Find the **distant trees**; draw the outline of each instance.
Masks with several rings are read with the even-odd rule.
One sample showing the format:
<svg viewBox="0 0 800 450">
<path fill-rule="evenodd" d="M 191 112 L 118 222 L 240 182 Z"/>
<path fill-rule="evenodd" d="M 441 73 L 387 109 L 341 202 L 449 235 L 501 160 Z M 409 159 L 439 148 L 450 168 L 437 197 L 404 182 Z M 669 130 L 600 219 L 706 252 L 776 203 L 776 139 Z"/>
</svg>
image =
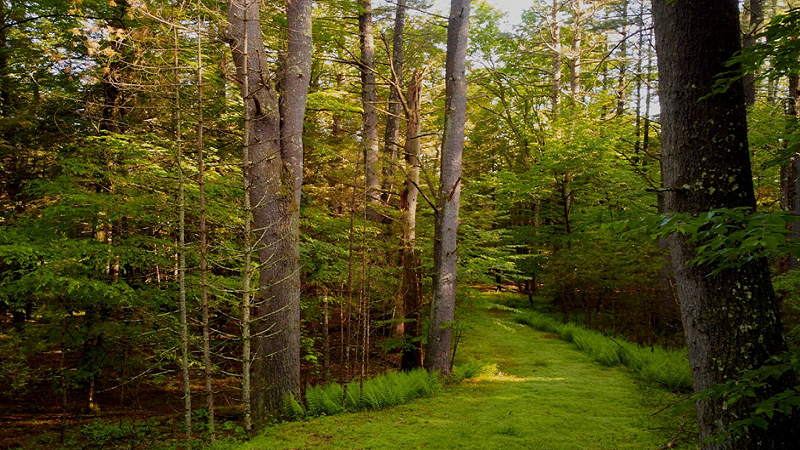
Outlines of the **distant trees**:
<svg viewBox="0 0 800 450">
<path fill-rule="evenodd" d="M 740 49 L 738 11 L 735 1 L 715 0 L 680 2 L 657 0 L 653 4 L 659 72 L 662 127 L 662 174 L 665 210 L 696 214 L 719 208 L 756 207 L 748 148 L 744 85 L 741 81 L 733 82 L 726 92 L 709 96 L 717 75 L 725 71 L 725 64 Z M 786 347 L 782 333 L 781 315 L 772 285 L 766 258 L 755 259 L 734 268 L 720 268 L 713 265 L 692 266 L 688 264 L 698 250 L 698 244 L 689 242 L 685 236 L 673 235 L 669 240 L 672 261 L 696 392 L 737 376 L 742 369 L 758 367 Z M 793 373 L 731 405 L 714 399 L 697 403 L 701 439 L 706 439 L 725 430 L 733 422 L 749 416 L 756 403 L 797 384 Z M 797 442 L 796 419 L 777 414 L 767 429 L 752 427 L 741 436 L 727 436 L 724 443 L 703 443 L 705 449 L 789 448 Z"/>
</svg>

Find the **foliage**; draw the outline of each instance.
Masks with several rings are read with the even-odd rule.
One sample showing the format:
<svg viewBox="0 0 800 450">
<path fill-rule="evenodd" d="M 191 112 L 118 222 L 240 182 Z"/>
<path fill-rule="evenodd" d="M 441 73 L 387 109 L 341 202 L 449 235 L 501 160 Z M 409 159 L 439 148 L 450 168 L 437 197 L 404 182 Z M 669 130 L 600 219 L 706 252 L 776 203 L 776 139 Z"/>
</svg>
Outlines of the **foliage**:
<svg viewBox="0 0 800 450">
<path fill-rule="evenodd" d="M 616 223 L 611 227 L 620 232 L 636 233 L 643 232 L 647 233 L 654 239 L 663 238 L 675 233 L 686 236 L 687 242 L 696 244 L 696 255 L 688 264 L 697 266 L 706 265 L 713 268 L 712 275 L 728 268 L 737 268 L 755 259 L 764 258 L 776 258 L 789 254 L 800 255 L 800 241 L 789 238 L 792 232 L 787 225 L 799 219 L 790 212 L 753 212 L 751 208 L 744 208 L 720 209 L 695 214 L 683 213 L 669 213 L 646 216 L 640 219 Z"/>
<path fill-rule="evenodd" d="M 287 397 L 284 403 L 285 412 L 287 416 L 297 419 L 304 417 L 330 416 L 347 411 L 356 411 L 364 409 L 378 409 L 406 403 L 416 398 L 433 395 L 441 389 L 441 384 L 438 373 L 429 373 L 423 369 L 416 369 L 408 372 L 391 372 L 359 382 L 351 382 L 346 385 L 346 389 L 338 383 L 332 383 L 307 388 L 305 395 L 306 409 L 292 396 Z"/>
<path fill-rule="evenodd" d="M 800 370 L 800 352 L 787 352 L 771 357 L 762 365 L 754 369 L 744 370 L 739 377 L 712 386 L 696 395 L 695 399 L 699 401 L 710 400 L 723 400 L 725 405 L 732 405 L 742 399 L 756 397 L 761 389 L 773 382 L 795 376 Z M 749 416 L 732 422 L 727 427 L 726 431 L 712 438 L 720 442 L 726 440 L 726 432 L 736 437 L 746 433 L 749 427 L 768 428 L 769 422 L 776 414 L 789 415 L 795 414 L 800 405 L 800 386 L 795 386 L 766 399 L 753 404 L 753 408 Z"/>
</svg>

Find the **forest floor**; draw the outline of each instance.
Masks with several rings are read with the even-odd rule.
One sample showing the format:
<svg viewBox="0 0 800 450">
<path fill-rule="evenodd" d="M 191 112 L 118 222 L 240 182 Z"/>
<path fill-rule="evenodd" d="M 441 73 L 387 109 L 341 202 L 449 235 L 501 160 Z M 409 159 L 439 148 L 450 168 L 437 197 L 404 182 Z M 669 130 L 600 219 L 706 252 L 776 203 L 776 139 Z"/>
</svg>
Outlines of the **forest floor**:
<svg viewBox="0 0 800 450">
<path fill-rule="evenodd" d="M 574 450 L 697 448 L 695 444 L 685 438 L 681 419 L 673 408 L 664 408 L 677 400 L 677 396 L 637 381 L 622 367 L 609 368 L 598 365 L 568 343 L 513 321 L 511 313 L 498 309 L 492 309 L 479 315 L 463 333 L 457 363 L 472 358 L 497 367 L 476 378 L 446 386 L 438 395 L 384 410 L 353 413 L 282 424 L 272 427 L 256 438 L 244 444 L 223 444 L 218 447 L 237 450 L 318 448 L 323 449 L 519 449 Z"/>
</svg>

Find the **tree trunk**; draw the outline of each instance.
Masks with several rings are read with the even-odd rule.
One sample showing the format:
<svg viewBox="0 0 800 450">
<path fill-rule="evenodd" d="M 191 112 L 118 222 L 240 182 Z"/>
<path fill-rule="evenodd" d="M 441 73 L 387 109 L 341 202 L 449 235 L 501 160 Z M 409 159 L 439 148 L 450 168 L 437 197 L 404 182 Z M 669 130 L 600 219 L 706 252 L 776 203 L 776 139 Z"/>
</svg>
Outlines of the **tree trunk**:
<svg viewBox="0 0 800 450">
<path fill-rule="evenodd" d="M 570 92 L 573 100 L 579 100 L 581 88 L 580 77 L 581 73 L 582 41 L 584 13 L 582 0 L 572 0 L 573 16 L 573 37 L 570 49 L 569 67 L 570 71 Z"/>
<path fill-rule="evenodd" d="M 616 115 L 621 116 L 624 112 L 626 99 L 627 83 L 626 77 L 627 65 L 627 49 L 628 27 L 628 0 L 624 0 L 621 5 L 622 11 L 622 22 L 620 31 L 621 35 L 621 41 L 619 45 L 618 64 L 619 69 L 617 84 L 617 98 Z"/>
<path fill-rule="evenodd" d="M 368 220 L 379 221 L 381 216 L 375 208 L 380 202 L 380 162 L 377 117 L 377 98 L 374 61 L 374 43 L 371 0 L 359 0 L 359 32 L 361 52 L 359 65 L 362 85 L 363 123 L 363 137 L 366 185 L 367 216 Z"/>
<path fill-rule="evenodd" d="M 284 90 L 280 108 L 265 52 L 259 19 L 259 2 L 255 0 L 229 1 L 228 18 L 230 29 L 230 43 L 242 96 L 245 100 L 245 120 L 249 122 L 248 141 L 243 144 L 248 147 L 249 161 L 245 161 L 246 175 L 249 183 L 258 254 L 260 259 L 259 300 L 255 307 L 255 344 L 258 357 L 254 363 L 253 383 L 254 421 L 261 426 L 271 418 L 280 415 L 284 398 L 291 393 L 299 395 L 300 366 L 299 361 L 300 316 L 299 243 L 299 204 L 302 179 L 302 126 L 310 72 L 311 32 L 311 0 L 287 0 L 287 29 L 288 51 L 281 84 Z M 246 54 L 242 48 L 246 40 L 248 46 Z"/>
<path fill-rule="evenodd" d="M 208 415 L 208 430 L 211 443 L 215 442 L 215 424 L 214 397 L 212 385 L 213 374 L 212 370 L 213 366 L 211 355 L 209 313 L 208 258 L 208 246 L 206 220 L 206 214 L 205 166 L 203 141 L 204 131 L 203 104 L 203 79 L 202 40 L 202 18 L 198 16 L 197 27 L 197 45 L 196 50 L 197 72 L 197 135 L 196 139 L 198 171 L 199 211 L 200 268 L 201 284 L 201 297 L 203 340 L 203 353 L 206 395 Z M 202 11 L 200 1 L 198 0 L 198 11 Z"/>
<path fill-rule="evenodd" d="M 660 78 L 660 97 L 662 116 L 662 176 L 665 211 L 698 213 L 718 208 L 756 207 L 747 142 L 746 114 L 742 82 L 736 83 L 725 93 L 701 100 L 711 89 L 717 74 L 726 70 L 725 64 L 740 47 L 737 3 L 731 0 L 702 0 L 684 1 L 654 0 L 653 9 Z M 712 385 L 738 376 L 741 370 L 760 366 L 770 356 L 785 350 L 780 317 L 766 259 L 753 260 L 736 269 L 724 269 L 719 274 L 711 275 L 715 267 L 686 265 L 695 255 L 696 245 L 687 242 L 685 236 L 670 236 L 670 247 L 695 390 L 700 391 Z M 793 385 L 789 379 L 727 407 L 722 401 L 704 401 L 697 404 L 701 440 L 721 432 L 732 422 L 748 416 L 754 404 Z M 724 444 L 703 443 L 703 449 L 792 448 L 796 442 L 792 428 L 794 421 L 776 414 L 767 431 L 753 427 L 741 438 L 728 438 Z"/>
<path fill-rule="evenodd" d="M 744 19 L 744 35 L 742 39 L 742 44 L 743 48 L 750 48 L 754 46 L 756 41 L 756 35 L 760 33 L 764 17 L 762 0 L 749 0 L 745 2 Z M 743 77 L 745 99 L 746 105 L 751 106 L 755 104 L 756 97 L 755 80 L 755 74 L 749 73 Z"/>
<path fill-rule="evenodd" d="M 550 18 L 550 30 L 552 45 L 552 78 L 551 101 L 551 111 L 554 118 L 558 115 L 560 101 L 561 79 L 562 81 L 561 40 L 560 27 L 558 18 L 559 6 L 559 0 L 553 0 Z"/>
<path fill-rule="evenodd" d="M 180 328 L 181 344 L 181 362 L 184 399 L 184 419 L 187 449 L 192 447 L 192 413 L 191 392 L 189 368 L 189 354 L 188 315 L 186 297 L 186 286 L 185 275 L 186 269 L 185 214 L 186 210 L 185 179 L 183 171 L 183 164 L 180 91 L 179 84 L 180 77 L 179 70 L 180 64 L 178 27 L 174 25 L 174 71 L 176 88 L 174 105 L 175 109 L 177 161 L 179 180 L 179 213 L 178 262 L 177 266 L 179 287 Z"/>
<path fill-rule="evenodd" d="M 422 366 L 422 353 L 418 340 L 422 333 L 420 310 L 422 306 L 422 275 L 420 258 L 415 246 L 416 213 L 420 175 L 420 161 L 419 163 L 421 125 L 420 120 L 420 97 L 422 85 L 422 74 L 416 70 L 410 83 L 406 100 L 408 106 L 405 151 L 407 178 L 400 205 L 401 217 L 402 241 L 402 308 L 401 315 L 404 320 L 404 324 L 403 334 L 413 342 L 407 342 L 401 357 L 401 370 L 409 370 Z"/>
<path fill-rule="evenodd" d="M 392 50 L 392 87 L 390 85 L 388 110 L 386 126 L 384 137 L 384 152 L 387 162 L 383 166 L 383 192 L 381 196 L 384 203 L 388 203 L 394 188 L 393 168 L 398 159 L 400 133 L 401 95 L 404 58 L 403 52 L 406 0 L 398 0 L 396 6 L 396 13 L 393 33 Z"/>
<path fill-rule="evenodd" d="M 461 181 L 462 155 L 466 117 L 467 84 L 465 64 L 468 36 L 470 0 L 451 0 L 451 6 L 447 38 L 445 118 L 441 157 L 441 169 L 440 184 L 436 202 L 434 246 L 434 265 L 433 286 L 434 296 L 432 301 L 426 363 L 426 369 L 439 371 L 445 375 L 450 376 L 450 351 L 455 312 L 457 261 L 457 236 Z"/>
</svg>

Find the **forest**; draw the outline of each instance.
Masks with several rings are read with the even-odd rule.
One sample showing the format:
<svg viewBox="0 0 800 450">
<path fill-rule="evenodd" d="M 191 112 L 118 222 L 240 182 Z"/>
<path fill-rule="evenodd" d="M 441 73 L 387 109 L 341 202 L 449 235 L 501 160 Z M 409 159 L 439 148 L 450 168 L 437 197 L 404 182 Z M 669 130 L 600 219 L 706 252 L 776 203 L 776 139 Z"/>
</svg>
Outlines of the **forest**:
<svg viewBox="0 0 800 450">
<path fill-rule="evenodd" d="M 800 156 L 800 5 L 793 0 L 530 0 L 517 23 L 510 23 L 501 0 L 60 0 L 0 0 L 0 449 L 234 449 L 295 448 L 788 449 L 800 442 Z"/>
</svg>

